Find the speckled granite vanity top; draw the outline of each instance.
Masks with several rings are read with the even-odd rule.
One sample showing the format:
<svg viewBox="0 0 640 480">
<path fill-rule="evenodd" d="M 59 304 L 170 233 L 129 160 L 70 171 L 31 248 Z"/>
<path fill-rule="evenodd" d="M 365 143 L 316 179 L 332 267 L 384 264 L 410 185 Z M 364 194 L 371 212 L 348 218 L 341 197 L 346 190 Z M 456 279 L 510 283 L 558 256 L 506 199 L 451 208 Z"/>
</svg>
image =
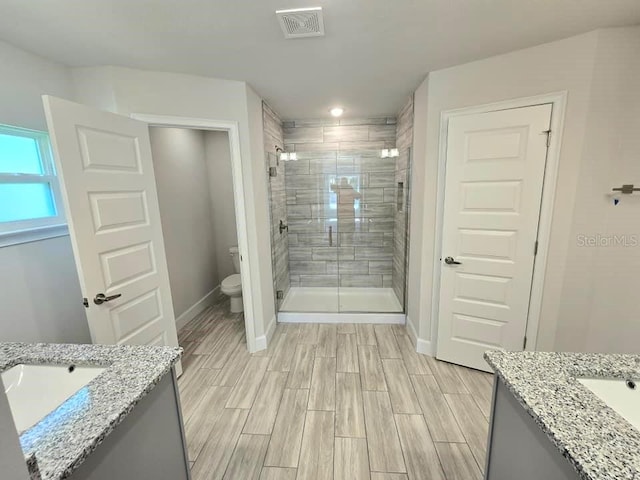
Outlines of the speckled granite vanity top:
<svg viewBox="0 0 640 480">
<path fill-rule="evenodd" d="M 106 370 L 38 423 L 21 434 L 20 441 L 30 469 L 32 469 L 34 453 L 41 479 L 46 480 L 67 478 L 91 453 L 104 439 L 162 379 L 181 356 L 181 348 L 163 347 L 99 345 L 43 344 L 0 343 L 0 371 L 4 371 L 18 364 L 43 364 L 107 366 Z M 32 471 L 32 478 L 37 478 Z"/>
<path fill-rule="evenodd" d="M 577 378 L 591 377 L 600 378 L 640 379 L 640 355 L 617 355 L 533 352 L 505 352 L 492 351 L 485 353 L 485 358 L 522 406 L 541 428 L 550 440 L 569 461 L 584 480 L 640 480 L 640 431 L 636 429 L 579 382 Z"/>
</svg>

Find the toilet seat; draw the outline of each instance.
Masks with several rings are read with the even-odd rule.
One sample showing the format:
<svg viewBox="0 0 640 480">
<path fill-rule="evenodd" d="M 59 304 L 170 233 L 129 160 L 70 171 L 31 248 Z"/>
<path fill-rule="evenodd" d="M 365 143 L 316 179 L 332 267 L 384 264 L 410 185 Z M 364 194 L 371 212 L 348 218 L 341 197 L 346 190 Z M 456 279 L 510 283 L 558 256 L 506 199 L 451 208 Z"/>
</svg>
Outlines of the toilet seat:
<svg viewBox="0 0 640 480">
<path fill-rule="evenodd" d="M 224 293 L 231 294 L 235 294 L 242 292 L 241 274 L 232 274 L 224 279 L 221 284 L 221 289 Z"/>
</svg>

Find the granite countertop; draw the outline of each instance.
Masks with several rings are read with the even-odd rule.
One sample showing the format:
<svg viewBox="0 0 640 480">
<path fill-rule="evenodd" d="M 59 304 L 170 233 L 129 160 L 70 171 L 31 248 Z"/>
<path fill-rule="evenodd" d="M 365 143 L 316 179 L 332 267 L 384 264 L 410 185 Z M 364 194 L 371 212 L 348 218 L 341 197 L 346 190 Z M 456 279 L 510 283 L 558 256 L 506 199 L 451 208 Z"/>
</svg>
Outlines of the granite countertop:
<svg viewBox="0 0 640 480">
<path fill-rule="evenodd" d="M 18 364 L 52 364 L 107 367 L 106 370 L 38 423 L 21 434 L 20 441 L 32 477 L 44 480 L 63 479 L 69 477 L 72 473 L 134 408 L 138 402 L 148 394 L 179 360 L 183 349 L 170 347 L 101 345 L 0 343 L 0 373 Z M 34 454 L 39 474 L 34 469 Z"/>
<path fill-rule="evenodd" d="M 508 352 L 490 351 L 485 354 L 485 359 L 519 402 L 563 455 L 571 463 L 582 479 L 595 480 L 640 480 L 640 432 L 577 380 L 584 377 L 601 378 L 640 379 L 640 355 L 618 355 L 540 352 Z"/>
</svg>

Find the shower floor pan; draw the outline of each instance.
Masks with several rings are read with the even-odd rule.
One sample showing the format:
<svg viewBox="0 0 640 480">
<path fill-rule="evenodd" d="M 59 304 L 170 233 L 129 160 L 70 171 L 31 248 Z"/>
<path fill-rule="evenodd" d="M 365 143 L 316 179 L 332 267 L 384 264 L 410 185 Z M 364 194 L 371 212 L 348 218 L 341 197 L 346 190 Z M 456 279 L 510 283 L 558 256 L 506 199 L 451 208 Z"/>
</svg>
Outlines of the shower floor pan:
<svg viewBox="0 0 640 480">
<path fill-rule="evenodd" d="M 346 323 L 404 323 L 405 319 L 402 306 L 392 288 L 364 288 L 344 287 L 338 288 L 316 287 L 292 287 L 287 294 L 281 306 L 277 319 L 281 322 L 317 322 Z"/>
</svg>

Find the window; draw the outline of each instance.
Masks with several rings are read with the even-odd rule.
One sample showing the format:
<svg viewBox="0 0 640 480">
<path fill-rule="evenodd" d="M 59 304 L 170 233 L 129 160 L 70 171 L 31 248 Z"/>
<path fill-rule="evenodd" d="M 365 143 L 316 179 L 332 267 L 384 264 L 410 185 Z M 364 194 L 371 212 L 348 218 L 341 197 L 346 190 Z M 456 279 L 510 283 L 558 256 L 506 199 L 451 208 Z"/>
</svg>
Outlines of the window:
<svg viewBox="0 0 640 480">
<path fill-rule="evenodd" d="M 0 125 L 0 246 L 56 236 L 67 233 L 60 193 L 60 189 L 53 162 L 47 133 Z"/>
</svg>

